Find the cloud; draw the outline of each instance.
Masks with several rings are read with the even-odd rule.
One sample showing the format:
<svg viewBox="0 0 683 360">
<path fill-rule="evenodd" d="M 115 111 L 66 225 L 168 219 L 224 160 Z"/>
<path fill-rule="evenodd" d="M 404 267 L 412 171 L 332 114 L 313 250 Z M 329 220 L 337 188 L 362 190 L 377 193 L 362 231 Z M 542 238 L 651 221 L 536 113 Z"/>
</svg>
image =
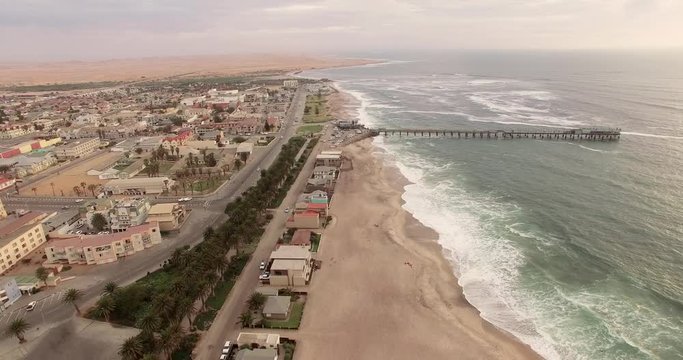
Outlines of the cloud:
<svg viewBox="0 0 683 360">
<path fill-rule="evenodd" d="M 328 52 L 405 49 L 506 48 L 542 48 L 683 47 L 683 0 L 343 0 L 254 0 L 238 2 L 219 0 L 20 0 L 0 0 L 0 42 L 3 47 L 0 60 L 39 60 L 198 54 L 271 51 Z"/>
</svg>

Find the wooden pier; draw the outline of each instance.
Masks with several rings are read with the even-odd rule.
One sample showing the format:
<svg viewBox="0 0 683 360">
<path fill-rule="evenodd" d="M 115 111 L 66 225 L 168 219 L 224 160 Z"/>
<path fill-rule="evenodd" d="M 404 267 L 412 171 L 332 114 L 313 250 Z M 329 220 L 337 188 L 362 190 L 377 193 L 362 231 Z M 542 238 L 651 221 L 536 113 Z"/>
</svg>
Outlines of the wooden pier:
<svg viewBox="0 0 683 360">
<path fill-rule="evenodd" d="M 569 129 L 553 129 L 505 130 L 468 130 L 422 129 L 397 129 L 379 128 L 370 130 L 374 136 L 382 135 L 432 137 L 444 137 L 460 139 L 500 139 L 504 140 L 515 139 L 563 140 L 604 141 L 617 141 L 620 137 L 621 129 L 607 129 L 591 128 Z"/>
</svg>

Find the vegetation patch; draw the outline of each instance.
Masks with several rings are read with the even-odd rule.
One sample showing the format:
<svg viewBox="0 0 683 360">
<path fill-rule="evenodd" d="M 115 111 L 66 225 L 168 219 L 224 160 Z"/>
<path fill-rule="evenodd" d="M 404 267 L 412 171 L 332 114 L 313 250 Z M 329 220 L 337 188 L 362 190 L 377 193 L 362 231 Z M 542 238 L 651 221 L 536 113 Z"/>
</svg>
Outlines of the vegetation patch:
<svg viewBox="0 0 683 360">
<path fill-rule="evenodd" d="M 298 329 L 300 325 L 303 314 L 305 302 L 294 302 L 292 306 L 288 319 L 284 320 L 263 320 L 263 327 L 267 328 L 278 329 Z"/>
<path fill-rule="evenodd" d="M 323 125 L 317 124 L 313 124 L 311 125 L 304 125 L 300 126 L 297 130 L 297 134 L 304 135 L 318 133 L 322 131 L 323 127 Z"/>
</svg>

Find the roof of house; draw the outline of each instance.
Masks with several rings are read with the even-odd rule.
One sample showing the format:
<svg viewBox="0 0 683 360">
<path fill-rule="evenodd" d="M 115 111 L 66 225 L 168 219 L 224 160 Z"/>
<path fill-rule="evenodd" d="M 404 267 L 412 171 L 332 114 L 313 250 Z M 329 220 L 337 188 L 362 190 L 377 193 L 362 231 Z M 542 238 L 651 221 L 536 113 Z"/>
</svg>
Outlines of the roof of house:
<svg viewBox="0 0 683 360">
<path fill-rule="evenodd" d="M 277 346 L 280 342 L 280 334 L 258 333 L 254 333 L 240 332 L 237 338 L 237 344 L 249 344 L 256 343 L 260 345 Z"/>
<path fill-rule="evenodd" d="M 304 270 L 306 264 L 306 260 L 302 259 L 275 259 L 272 263 L 270 269 L 271 271 L 278 270 Z M 302 249 L 306 249 L 303 246 Z"/>
<path fill-rule="evenodd" d="M 287 314 L 291 303 L 291 296 L 267 296 L 266 301 L 263 307 L 262 313 L 267 314 Z"/>
<path fill-rule="evenodd" d="M 277 358 L 277 351 L 274 349 L 257 349 L 251 350 L 247 349 L 243 349 L 238 352 L 234 360 L 273 360 Z"/>
<path fill-rule="evenodd" d="M 287 245 L 283 245 L 279 247 L 279 248 L 272 252 L 270 258 L 273 259 L 310 259 L 311 255 L 308 249 L 297 246 Z"/>
<path fill-rule="evenodd" d="M 258 286 L 255 290 L 257 292 L 267 296 L 273 296 L 278 295 L 279 291 L 279 289 L 275 287 Z"/>
<path fill-rule="evenodd" d="M 312 203 L 307 203 L 307 208 L 310 209 L 325 209 L 327 208 L 327 204 L 325 203 L 316 203 L 310 202 Z"/>
<path fill-rule="evenodd" d="M 129 238 L 133 235 L 150 230 L 154 228 L 158 228 L 158 222 L 151 222 L 140 225 L 130 227 L 122 232 L 116 232 L 111 234 L 93 235 L 80 235 L 72 237 L 52 240 L 46 247 L 49 248 L 84 247 L 101 246 L 111 244 L 111 243 Z"/>
<path fill-rule="evenodd" d="M 319 213 L 315 211 L 308 211 L 308 210 L 303 212 L 297 213 L 295 213 L 294 216 L 313 217 L 318 217 L 319 215 Z"/>
<path fill-rule="evenodd" d="M 327 160 L 333 160 L 340 159 L 341 155 L 333 154 L 320 154 L 316 156 L 316 159 Z"/>
<path fill-rule="evenodd" d="M 290 242 L 291 245 L 310 245 L 311 243 L 310 239 L 312 231 L 303 229 L 299 229 L 294 232 L 294 233 Z"/>
<path fill-rule="evenodd" d="M 178 206 L 178 202 L 173 202 L 175 203 L 164 203 L 156 204 L 151 207 L 148 212 L 149 215 L 166 214 L 170 213 Z"/>
<path fill-rule="evenodd" d="M 246 152 L 252 152 L 255 144 L 247 142 L 243 142 L 239 144 L 238 145 L 236 151 L 237 153 Z"/>
<path fill-rule="evenodd" d="M 341 155 L 342 153 L 342 151 L 336 150 L 326 150 L 321 152 L 322 155 Z"/>
<path fill-rule="evenodd" d="M 14 276 L 14 281 L 15 280 L 18 286 L 27 285 L 32 285 L 39 282 L 38 278 L 32 275 L 16 275 L 18 276 Z"/>
</svg>

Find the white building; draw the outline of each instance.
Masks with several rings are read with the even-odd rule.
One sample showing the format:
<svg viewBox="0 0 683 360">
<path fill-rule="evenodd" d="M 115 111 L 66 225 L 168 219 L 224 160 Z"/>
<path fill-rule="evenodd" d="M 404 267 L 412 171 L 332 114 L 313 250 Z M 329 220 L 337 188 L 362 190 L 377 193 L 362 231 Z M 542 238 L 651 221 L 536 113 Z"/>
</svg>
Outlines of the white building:
<svg viewBox="0 0 683 360">
<path fill-rule="evenodd" d="M 111 230 L 115 232 L 123 231 L 133 226 L 138 226 L 144 223 L 146 220 L 151 206 L 148 200 L 144 199 L 138 199 L 126 200 L 115 203 L 117 204 L 109 211 L 109 217 Z"/>
<path fill-rule="evenodd" d="M 167 191 L 176 182 L 168 177 L 153 177 L 149 178 L 141 178 L 115 179 L 108 182 L 103 186 L 105 194 L 110 195 L 133 195 L 160 194 Z"/>
<path fill-rule="evenodd" d="M 46 217 L 46 213 L 34 212 L 29 212 L 23 215 L 12 215 L 0 220 L 0 274 L 5 272 L 15 265 L 25 256 L 44 243 L 46 239 L 41 221 Z"/>
<path fill-rule="evenodd" d="M 57 157 L 61 159 L 72 159 L 81 157 L 90 153 L 95 150 L 99 147 L 101 143 L 99 138 L 91 138 L 87 139 L 77 140 L 63 146 L 55 149 Z"/>
<path fill-rule="evenodd" d="M 290 79 L 283 81 L 283 86 L 286 88 L 294 88 L 298 87 L 298 80 Z"/>
<path fill-rule="evenodd" d="M 15 279 L 10 277 L 0 277 L 0 312 L 5 309 L 11 305 L 21 297 L 21 293 L 18 287 Z"/>
</svg>

